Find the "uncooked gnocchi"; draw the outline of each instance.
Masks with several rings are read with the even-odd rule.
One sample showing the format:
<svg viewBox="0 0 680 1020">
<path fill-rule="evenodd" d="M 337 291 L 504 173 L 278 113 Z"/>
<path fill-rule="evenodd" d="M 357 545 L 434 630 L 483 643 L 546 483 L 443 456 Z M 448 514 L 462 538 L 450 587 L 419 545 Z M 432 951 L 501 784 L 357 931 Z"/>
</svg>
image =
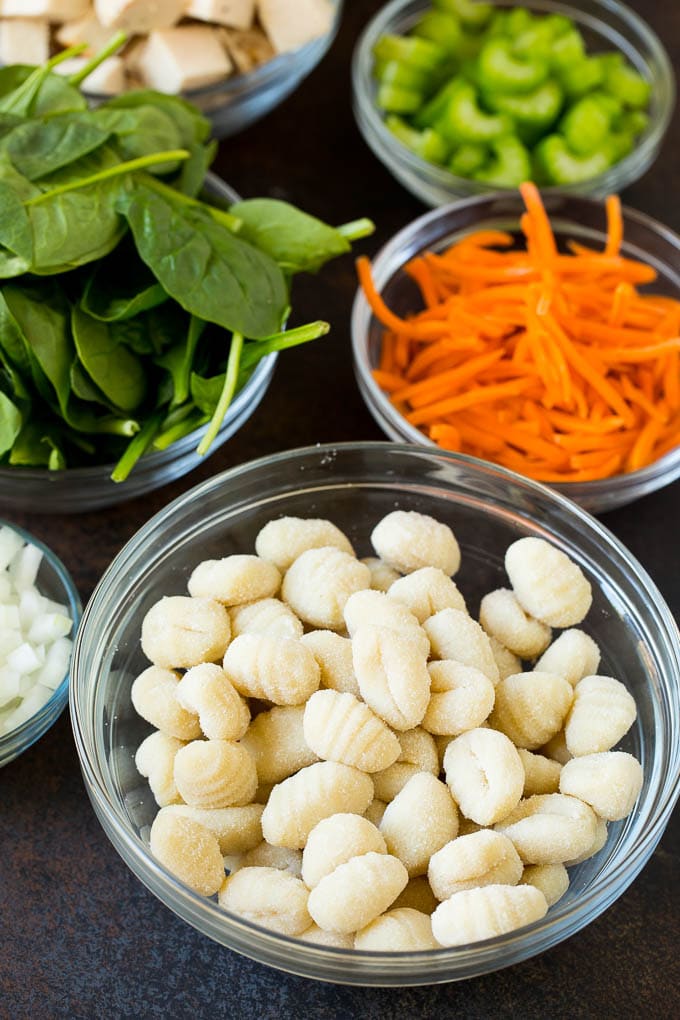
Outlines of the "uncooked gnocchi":
<svg viewBox="0 0 680 1020">
<path fill-rule="evenodd" d="M 159 862 L 199 895 L 216 896 L 223 909 L 264 927 L 321 947 L 377 952 L 416 952 L 470 943 L 504 934 L 540 919 L 569 889 L 569 868 L 599 852 L 607 841 L 607 825 L 632 811 L 643 784 L 642 765 L 629 753 L 613 749 L 636 721 L 635 701 L 620 680 L 597 674 L 601 655 L 595 640 L 577 627 L 592 603 L 591 585 L 577 564 L 544 539 L 522 538 L 509 547 L 504 561 L 512 589 L 500 588 L 481 598 L 480 624 L 469 615 L 463 595 L 451 577 L 460 565 L 460 548 L 451 527 L 418 512 L 395 510 L 376 524 L 371 537 L 376 555 L 360 561 L 347 537 L 331 521 L 288 517 L 269 522 L 257 535 L 255 550 L 197 564 L 188 581 L 189 596 L 171 595 L 152 606 L 142 621 L 142 651 L 151 663 L 133 682 L 130 696 L 138 714 L 157 729 L 140 744 L 134 761 L 160 807 L 150 832 L 150 849 Z M 551 627 L 569 628 L 552 639 Z"/>
</svg>

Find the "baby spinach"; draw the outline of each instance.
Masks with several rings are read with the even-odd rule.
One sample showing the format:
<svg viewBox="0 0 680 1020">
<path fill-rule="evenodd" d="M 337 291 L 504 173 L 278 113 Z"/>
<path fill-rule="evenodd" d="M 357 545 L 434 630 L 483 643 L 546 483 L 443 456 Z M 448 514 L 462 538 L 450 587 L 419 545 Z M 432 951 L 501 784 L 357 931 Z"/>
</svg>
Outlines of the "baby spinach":
<svg viewBox="0 0 680 1020">
<path fill-rule="evenodd" d="M 217 436 L 234 395 L 245 385 L 263 356 L 323 336 L 329 325 L 317 322 L 281 333 L 290 311 L 290 284 L 294 273 L 317 270 L 329 259 L 348 252 L 352 242 L 373 228 L 366 220 L 335 228 L 282 202 L 256 198 L 230 207 L 203 188 L 216 150 L 209 123 L 195 107 L 180 98 L 142 89 L 88 107 L 80 87 L 94 67 L 121 42 L 117 39 L 70 80 L 53 72 L 56 64 L 72 51 L 40 67 L 0 67 L 0 463 L 58 470 L 77 464 L 115 463 L 111 478 L 122 482 L 149 448 L 161 449 L 207 425 L 197 451 L 203 455 Z"/>
</svg>

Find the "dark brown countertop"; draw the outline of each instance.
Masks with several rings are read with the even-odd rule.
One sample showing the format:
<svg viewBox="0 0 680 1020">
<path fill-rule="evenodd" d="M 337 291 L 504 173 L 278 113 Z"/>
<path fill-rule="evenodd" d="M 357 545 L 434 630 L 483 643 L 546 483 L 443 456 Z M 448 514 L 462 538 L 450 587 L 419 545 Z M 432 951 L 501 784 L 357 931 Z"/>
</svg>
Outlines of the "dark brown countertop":
<svg viewBox="0 0 680 1020">
<path fill-rule="evenodd" d="M 289 977 L 226 951 L 190 928 L 147 892 L 118 857 L 95 818 L 82 783 L 67 712 L 38 744 L 0 772 L 0 1018 L 199 1017 L 432 1018 L 437 1017 L 610 1018 L 678 1016 L 680 1009 L 680 815 L 677 811 L 654 855 L 632 886 L 605 914 L 567 942 L 520 966 L 461 984 L 394 991 L 336 987 Z M 316 442 L 384 438 L 366 410 L 353 379 L 349 340 L 349 313 L 355 287 L 352 259 L 344 258 L 295 286 L 295 322 L 327 317 L 334 329 L 326 340 L 282 356 L 266 399 L 238 435 L 189 476 L 142 499 L 108 511 L 69 517 L 10 514 L 10 518 L 50 544 L 70 569 L 85 601 L 110 560 L 143 522 L 173 498 L 215 472 L 268 453 Z M 374 0 L 349 0 L 344 25 L 331 53 L 295 95 L 261 123 L 221 147 L 216 169 L 244 196 L 267 195 L 289 199 L 335 223 L 370 214 L 379 229 L 362 248 L 370 253 L 424 208 L 397 185 L 367 149 L 354 124 L 350 103 L 349 57 L 360 28 L 380 5 Z M 608 516 L 603 520 L 650 572 L 677 618 L 680 614 L 677 530 L 680 482 Z M 680 230 L 679 119 L 677 115 L 656 166 L 624 195 L 625 201 Z M 680 60 L 680 6 L 634 0 L 633 5 L 660 33 L 677 68 Z"/>
</svg>

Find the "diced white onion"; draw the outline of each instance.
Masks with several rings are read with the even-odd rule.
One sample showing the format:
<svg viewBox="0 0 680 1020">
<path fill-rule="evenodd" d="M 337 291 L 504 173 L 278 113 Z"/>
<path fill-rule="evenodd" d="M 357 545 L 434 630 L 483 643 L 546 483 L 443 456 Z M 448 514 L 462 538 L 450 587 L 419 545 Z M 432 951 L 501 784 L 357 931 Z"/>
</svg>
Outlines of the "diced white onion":
<svg viewBox="0 0 680 1020">
<path fill-rule="evenodd" d="M 43 555 L 39 548 L 24 541 L 10 526 L 1 526 L 0 531 L 0 736 L 10 732 L 27 721 L 46 704 L 60 685 L 68 671 L 72 646 L 69 636 L 73 624 L 67 606 L 43 596 L 35 585 Z"/>
</svg>

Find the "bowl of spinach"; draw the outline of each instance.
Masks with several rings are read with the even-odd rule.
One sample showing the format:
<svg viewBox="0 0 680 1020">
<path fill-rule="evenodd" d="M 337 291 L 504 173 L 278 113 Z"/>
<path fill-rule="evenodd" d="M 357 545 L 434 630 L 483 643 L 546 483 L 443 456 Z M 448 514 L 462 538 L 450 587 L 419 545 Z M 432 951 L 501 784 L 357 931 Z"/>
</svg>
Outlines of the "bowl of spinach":
<svg viewBox="0 0 680 1020">
<path fill-rule="evenodd" d="M 0 68 L 0 485 L 4 506 L 61 511 L 92 509 L 131 498 L 184 474 L 238 429 L 264 396 L 279 351 L 324 336 L 329 325 L 319 321 L 286 331 L 292 278 L 299 272 L 315 272 L 373 228 L 367 220 L 334 228 L 283 202 L 267 199 L 242 200 L 209 170 L 215 153 L 209 122 L 185 100 L 149 91 L 129 92 L 90 109 L 80 87 L 87 73 L 66 79 L 53 72 L 66 51 L 41 68 L 18 66 Z"/>
</svg>

